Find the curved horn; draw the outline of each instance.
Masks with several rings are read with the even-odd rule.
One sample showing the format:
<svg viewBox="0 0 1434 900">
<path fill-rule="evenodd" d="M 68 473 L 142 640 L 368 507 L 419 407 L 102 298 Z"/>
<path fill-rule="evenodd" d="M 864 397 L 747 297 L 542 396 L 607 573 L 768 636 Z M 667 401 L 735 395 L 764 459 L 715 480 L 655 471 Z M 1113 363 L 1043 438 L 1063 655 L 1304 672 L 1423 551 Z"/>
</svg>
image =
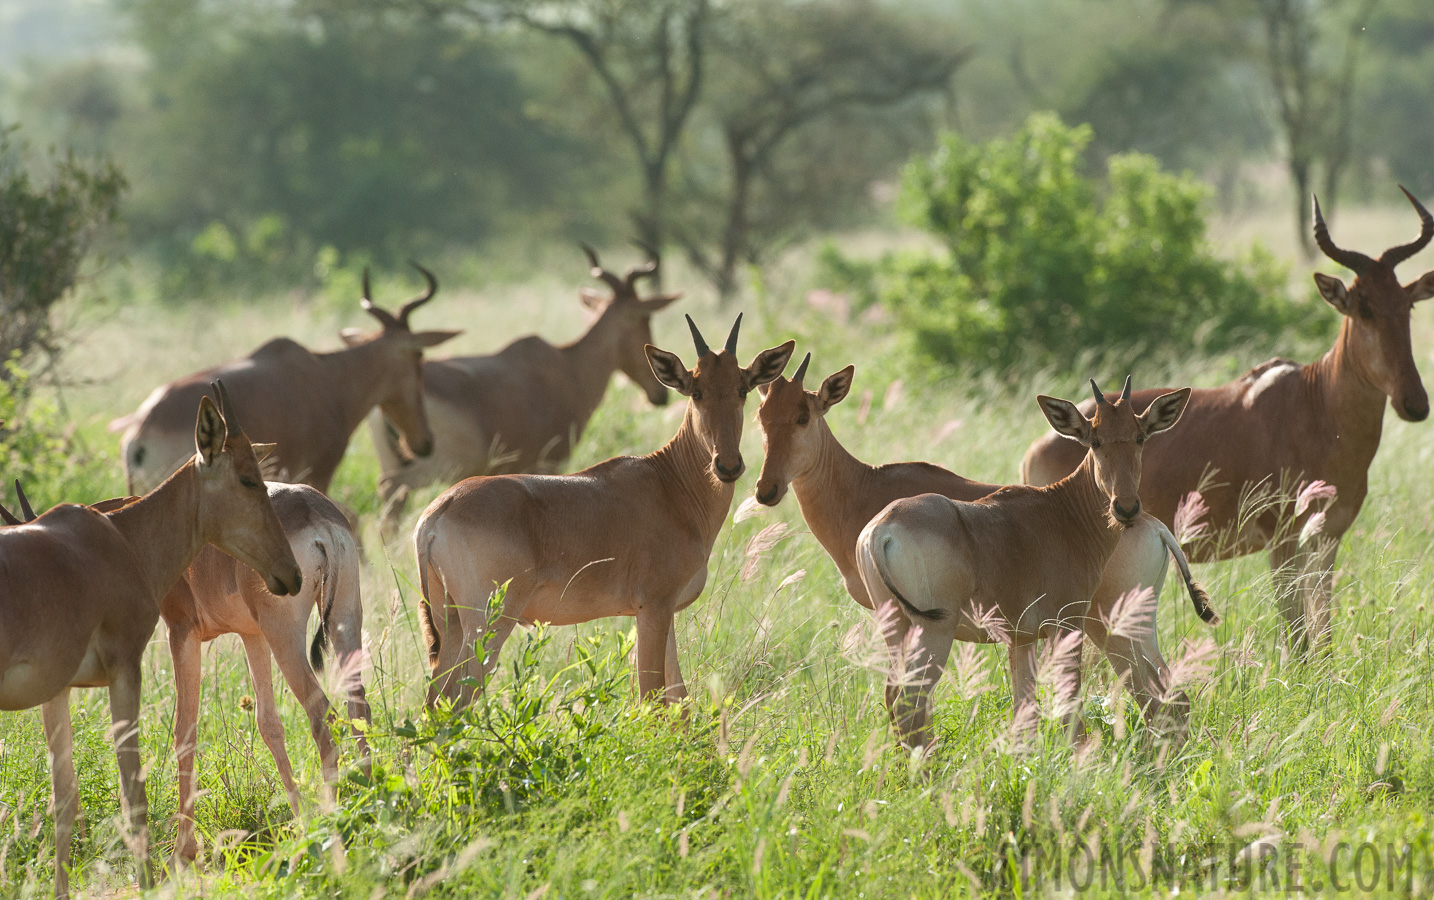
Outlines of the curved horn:
<svg viewBox="0 0 1434 900">
<path fill-rule="evenodd" d="M 1374 261 L 1366 255 L 1357 251 L 1344 250 L 1336 246 L 1331 239 L 1316 195 L 1313 202 L 1314 208 L 1314 235 L 1318 248 L 1328 257 L 1359 275 Z"/>
<path fill-rule="evenodd" d="M 22 487 L 19 479 L 15 479 L 15 487 L 19 505 L 24 521 L 28 522 L 38 518 L 30 504 L 26 495 Z"/>
<path fill-rule="evenodd" d="M 227 430 L 232 433 L 242 430 L 237 422 L 237 414 L 230 396 L 222 380 L 215 380 L 211 385 L 218 399 L 219 412 L 225 422 Z"/>
<path fill-rule="evenodd" d="M 1393 267 L 1406 260 L 1424 248 L 1434 236 L 1434 216 L 1406 189 L 1400 184 L 1400 188 L 1419 214 L 1421 221 L 1421 232 L 1418 238 L 1409 243 L 1391 248 L 1385 251 L 1379 261 Z"/>
<path fill-rule="evenodd" d="M 654 246 L 639 238 L 634 238 L 632 243 L 647 253 L 650 260 L 646 263 L 629 269 L 625 277 L 625 282 L 628 288 L 633 288 L 638 279 L 644 277 L 657 277 L 660 267 L 661 259 L 660 252 Z"/>
<path fill-rule="evenodd" d="M 600 280 L 607 284 L 616 294 L 620 294 L 629 286 L 614 274 L 605 269 L 601 264 L 597 254 L 592 246 L 584 242 L 579 242 L 591 265 L 590 273 L 592 277 Z"/>
<path fill-rule="evenodd" d="M 427 283 L 426 292 L 404 303 L 400 309 L 396 317 L 397 322 L 405 328 L 409 327 L 408 320 L 411 313 L 418 308 L 430 301 L 436 293 L 438 286 L 437 280 L 433 273 L 415 261 L 411 260 L 408 262 L 423 275 Z"/>
<path fill-rule="evenodd" d="M 791 380 L 794 384 L 801 384 L 807 371 L 808 366 L 812 354 L 808 352 L 799 366 Z"/>
<path fill-rule="evenodd" d="M 1089 381 L 1093 394 L 1099 404 L 1108 404 L 1104 394 L 1098 386 L 1093 377 Z"/>
<path fill-rule="evenodd" d="M 361 308 L 379 321 L 382 326 L 386 328 L 393 327 L 399 324 L 390 313 L 373 303 L 370 281 L 370 267 L 365 266 L 362 279 L 362 293 Z"/>
<path fill-rule="evenodd" d="M 1131 375 L 1128 374 L 1125 380 L 1119 400 L 1128 402 L 1130 400 L 1132 387 L 1132 380 Z"/>
<path fill-rule="evenodd" d="M 728 353 L 735 354 L 736 352 L 739 331 L 743 315 L 739 313 L 725 343 L 724 348 Z"/>
<path fill-rule="evenodd" d="M 711 352 L 710 348 L 690 315 L 684 315 L 692 335 L 697 353 L 699 357 L 707 355 Z"/>
<path fill-rule="evenodd" d="M 24 524 L 21 520 L 15 517 L 7 508 L 0 504 L 0 522 L 7 526 L 12 526 Z"/>
</svg>

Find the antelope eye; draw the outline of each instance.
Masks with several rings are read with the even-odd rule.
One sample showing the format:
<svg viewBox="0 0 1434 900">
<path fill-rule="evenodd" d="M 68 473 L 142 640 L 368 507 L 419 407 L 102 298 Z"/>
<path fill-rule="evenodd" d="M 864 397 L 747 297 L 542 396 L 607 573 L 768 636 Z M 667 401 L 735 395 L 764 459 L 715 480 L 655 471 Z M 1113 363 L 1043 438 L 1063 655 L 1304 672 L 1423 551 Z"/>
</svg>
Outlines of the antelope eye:
<svg viewBox="0 0 1434 900">
<path fill-rule="evenodd" d="M 796 419 L 796 424 L 800 426 L 806 426 L 809 422 L 809 414 L 803 413 Z"/>
<path fill-rule="evenodd" d="M 254 479 L 248 476 L 242 476 L 240 479 L 241 485 L 246 488 L 255 489 L 259 488 L 259 483 Z"/>
<path fill-rule="evenodd" d="M 1094 450 L 1101 448 L 1101 441 L 1097 438 L 1092 438 L 1090 445 L 1090 449 Z"/>
<path fill-rule="evenodd" d="M 702 397 L 702 393 L 700 389 L 698 389 L 693 391 L 691 395 L 691 399 L 695 401 L 701 401 Z"/>
<path fill-rule="evenodd" d="M 1146 439 L 1144 435 L 1137 435 L 1135 440 L 1138 445 L 1144 443 Z"/>
</svg>

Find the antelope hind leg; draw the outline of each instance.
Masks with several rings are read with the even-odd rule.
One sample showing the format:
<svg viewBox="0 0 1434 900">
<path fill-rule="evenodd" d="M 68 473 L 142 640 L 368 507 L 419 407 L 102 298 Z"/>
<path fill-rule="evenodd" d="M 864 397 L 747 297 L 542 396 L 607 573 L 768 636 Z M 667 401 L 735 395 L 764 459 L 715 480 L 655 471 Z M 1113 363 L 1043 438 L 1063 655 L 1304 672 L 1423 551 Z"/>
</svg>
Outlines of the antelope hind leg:
<svg viewBox="0 0 1434 900">
<path fill-rule="evenodd" d="M 121 793 L 126 820 L 128 840 L 139 867 L 140 887 L 148 888 L 153 882 L 148 850 L 147 815 L 147 799 L 139 751 L 139 717 L 141 694 L 141 675 L 137 660 L 133 667 L 124 668 L 112 675 L 109 693 L 113 740 L 117 754 Z"/>
<path fill-rule="evenodd" d="M 68 898 L 69 873 L 73 828 L 79 809 L 77 781 L 73 761 L 73 733 L 69 707 L 70 689 L 67 688 L 42 706 L 42 717 L 52 771 L 52 813 L 55 817 L 55 898 Z"/>
</svg>

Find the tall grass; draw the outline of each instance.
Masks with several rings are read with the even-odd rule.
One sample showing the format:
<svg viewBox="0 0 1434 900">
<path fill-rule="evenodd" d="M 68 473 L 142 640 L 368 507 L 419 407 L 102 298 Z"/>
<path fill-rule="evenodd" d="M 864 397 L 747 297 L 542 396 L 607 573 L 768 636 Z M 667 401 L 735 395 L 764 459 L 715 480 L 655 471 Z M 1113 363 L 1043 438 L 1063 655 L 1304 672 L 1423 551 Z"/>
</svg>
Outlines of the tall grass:
<svg viewBox="0 0 1434 900">
<path fill-rule="evenodd" d="M 1434 787 L 1434 660 L 1427 630 L 1434 506 L 1428 431 L 1389 417 L 1364 512 L 1343 543 L 1333 643 L 1327 656 L 1302 661 L 1287 654 L 1267 562 L 1258 556 L 1199 568 L 1225 623 L 1209 630 L 1172 583 L 1161 600 L 1160 641 L 1192 692 L 1191 739 L 1175 752 L 1152 742 L 1107 664 L 1088 659 L 1083 712 L 1093 739 L 1078 751 L 1046 720 L 1033 747 L 1013 749 L 1006 655 L 999 647 L 959 648 L 936 697 L 938 751 L 921 762 L 894 744 L 882 703 L 881 640 L 803 524 L 794 501 L 727 527 L 717 541 L 705 595 L 678 618 L 678 643 L 693 702 L 684 716 L 635 704 L 627 619 L 515 635 L 483 702 L 465 715 L 421 713 L 427 666 L 416 625 L 413 552 L 405 539 L 385 545 L 371 516 L 377 467 L 366 433 L 357 434 L 334 488 L 336 498 L 365 514 L 365 616 L 374 778 L 348 773 L 335 806 L 294 821 L 252 717 L 251 689 L 237 641 L 222 638 L 205 652 L 197 812 L 206 865 L 170 875 L 159 893 L 217 896 L 768 897 L 937 897 L 1069 890 L 1086 878 L 1085 860 L 1110 856 L 1105 893 L 1167 870 L 1187 894 L 1244 883 L 1284 888 L 1293 844 L 1310 852 L 1299 877 L 1329 889 L 1331 854 L 1341 883 L 1355 884 L 1354 850 L 1369 841 L 1382 855 L 1378 891 L 1434 890 L 1430 800 Z M 819 377 L 856 361 L 854 393 L 828 416 L 836 435 L 864 460 L 928 459 L 984 481 L 1013 481 L 1023 448 L 1047 428 L 1032 399 L 1037 391 L 1079 398 L 1084 380 L 1049 370 L 997 377 L 912 374 L 880 327 L 815 311 L 780 273 L 748 310 L 741 354 L 796 336 Z M 286 333 L 319 347 L 336 347 L 335 329 L 364 321 L 349 297 L 275 297 L 181 306 L 142 301 L 101 315 L 68 364 L 93 384 L 65 389 L 66 410 L 91 447 L 113 447 L 103 423 L 132 409 L 154 385 Z M 43 735 L 38 710 L 0 716 L 0 894 L 47 896 L 53 859 Z M 525 284 L 440 293 L 423 324 L 471 329 L 454 352 L 487 351 L 528 330 L 566 339 L 579 331 L 578 262 Z M 117 781 L 102 691 L 77 691 L 73 702 L 81 802 L 88 826 L 75 851 L 78 890 L 106 896 L 135 875 L 118 833 Z M 172 680 L 162 628 L 146 661 L 143 739 L 156 854 L 167 855 L 175 807 Z M 656 448 L 676 430 L 681 406 L 653 410 L 619 377 L 578 449 L 574 466 Z M 1234 353 L 1215 359 L 1152 359 L 1116 350 L 1069 366 L 1113 384 L 1130 369 L 1138 386 L 1219 383 L 1258 361 Z M 287 694 L 280 699 L 298 780 L 316 798 L 320 771 L 301 708 Z M 657 343 L 692 357 L 679 314 L 658 320 Z M 729 316 L 700 298 L 681 304 L 711 333 Z M 123 489 L 116 465 L 87 488 L 91 500 Z M 1416 356 L 1428 369 L 1432 330 L 1416 311 Z M 756 425 L 748 424 L 744 450 L 754 474 L 761 455 Z M 1078 864 L 1056 885 L 1048 863 L 1059 855 Z M 1387 880 L 1386 844 L 1394 847 L 1399 877 Z M 1261 842 L 1286 854 L 1261 868 Z M 1020 873 L 1041 870 L 1048 880 L 1023 885 Z M 436 487 L 410 505 L 409 526 Z M 739 482 L 739 501 L 752 491 L 752 473 Z M 379 297 L 407 295 L 393 282 Z M 1304 360 L 1320 348 L 1291 348 Z"/>
</svg>

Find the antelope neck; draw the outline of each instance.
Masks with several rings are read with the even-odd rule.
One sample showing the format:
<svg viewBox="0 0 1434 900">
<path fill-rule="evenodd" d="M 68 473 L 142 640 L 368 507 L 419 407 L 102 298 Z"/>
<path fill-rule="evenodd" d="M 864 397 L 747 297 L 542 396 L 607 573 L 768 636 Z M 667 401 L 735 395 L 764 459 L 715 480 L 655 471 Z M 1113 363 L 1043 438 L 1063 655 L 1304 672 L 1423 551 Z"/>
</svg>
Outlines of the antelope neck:
<svg viewBox="0 0 1434 900">
<path fill-rule="evenodd" d="M 810 467 L 790 480 L 790 485 L 810 529 L 823 545 L 829 547 L 834 545 L 850 550 L 855 547 L 858 534 L 872 516 L 862 518 L 860 506 L 867 494 L 866 486 L 876 469 L 853 455 L 839 442 L 823 418 L 814 423 L 819 430 L 820 444 L 815 461 Z"/>
<path fill-rule="evenodd" d="M 1106 558 L 1113 553 L 1120 539 L 1121 527 L 1111 525 L 1109 513 L 1110 500 L 1096 481 L 1094 455 L 1088 451 L 1080 466 L 1068 476 L 1043 490 L 1056 501 L 1056 507 L 1071 526 L 1070 533 L 1078 535 L 1083 543 L 1087 543 Z"/>
<path fill-rule="evenodd" d="M 1381 438 L 1386 399 L 1384 392 L 1369 377 L 1367 367 L 1355 351 L 1352 337 L 1353 323 L 1346 318 L 1332 348 L 1319 359 L 1302 367 L 1300 374 L 1303 382 L 1309 411 L 1316 421 L 1326 422 L 1329 431 L 1337 437 L 1340 450 L 1364 459 L 1366 467 L 1376 453 Z"/>
<path fill-rule="evenodd" d="M 568 383 L 568 399 L 580 421 L 586 424 L 600 404 L 613 373 L 619 368 L 616 343 L 608 316 L 608 307 L 583 335 L 571 343 L 557 348 L 565 364 Z"/>
<path fill-rule="evenodd" d="M 157 606 L 206 543 L 199 524 L 199 488 L 195 461 L 191 459 L 159 486 L 146 495 L 119 509 L 106 515 L 126 540 L 139 560 Z"/>
<path fill-rule="evenodd" d="M 647 458 L 655 467 L 661 481 L 677 502 L 671 511 L 680 518 L 689 520 L 710 544 L 724 522 L 735 492 L 735 484 L 722 482 L 712 472 L 712 451 L 697 435 L 692 404 L 689 399 L 681 426 L 670 441 Z"/>
<path fill-rule="evenodd" d="M 342 419 L 345 440 L 383 398 L 391 375 L 384 361 L 385 351 L 381 337 L 339 350 L 315 355 L 326 377 L 325 391 L 339 412 Z"/>
</svg>

